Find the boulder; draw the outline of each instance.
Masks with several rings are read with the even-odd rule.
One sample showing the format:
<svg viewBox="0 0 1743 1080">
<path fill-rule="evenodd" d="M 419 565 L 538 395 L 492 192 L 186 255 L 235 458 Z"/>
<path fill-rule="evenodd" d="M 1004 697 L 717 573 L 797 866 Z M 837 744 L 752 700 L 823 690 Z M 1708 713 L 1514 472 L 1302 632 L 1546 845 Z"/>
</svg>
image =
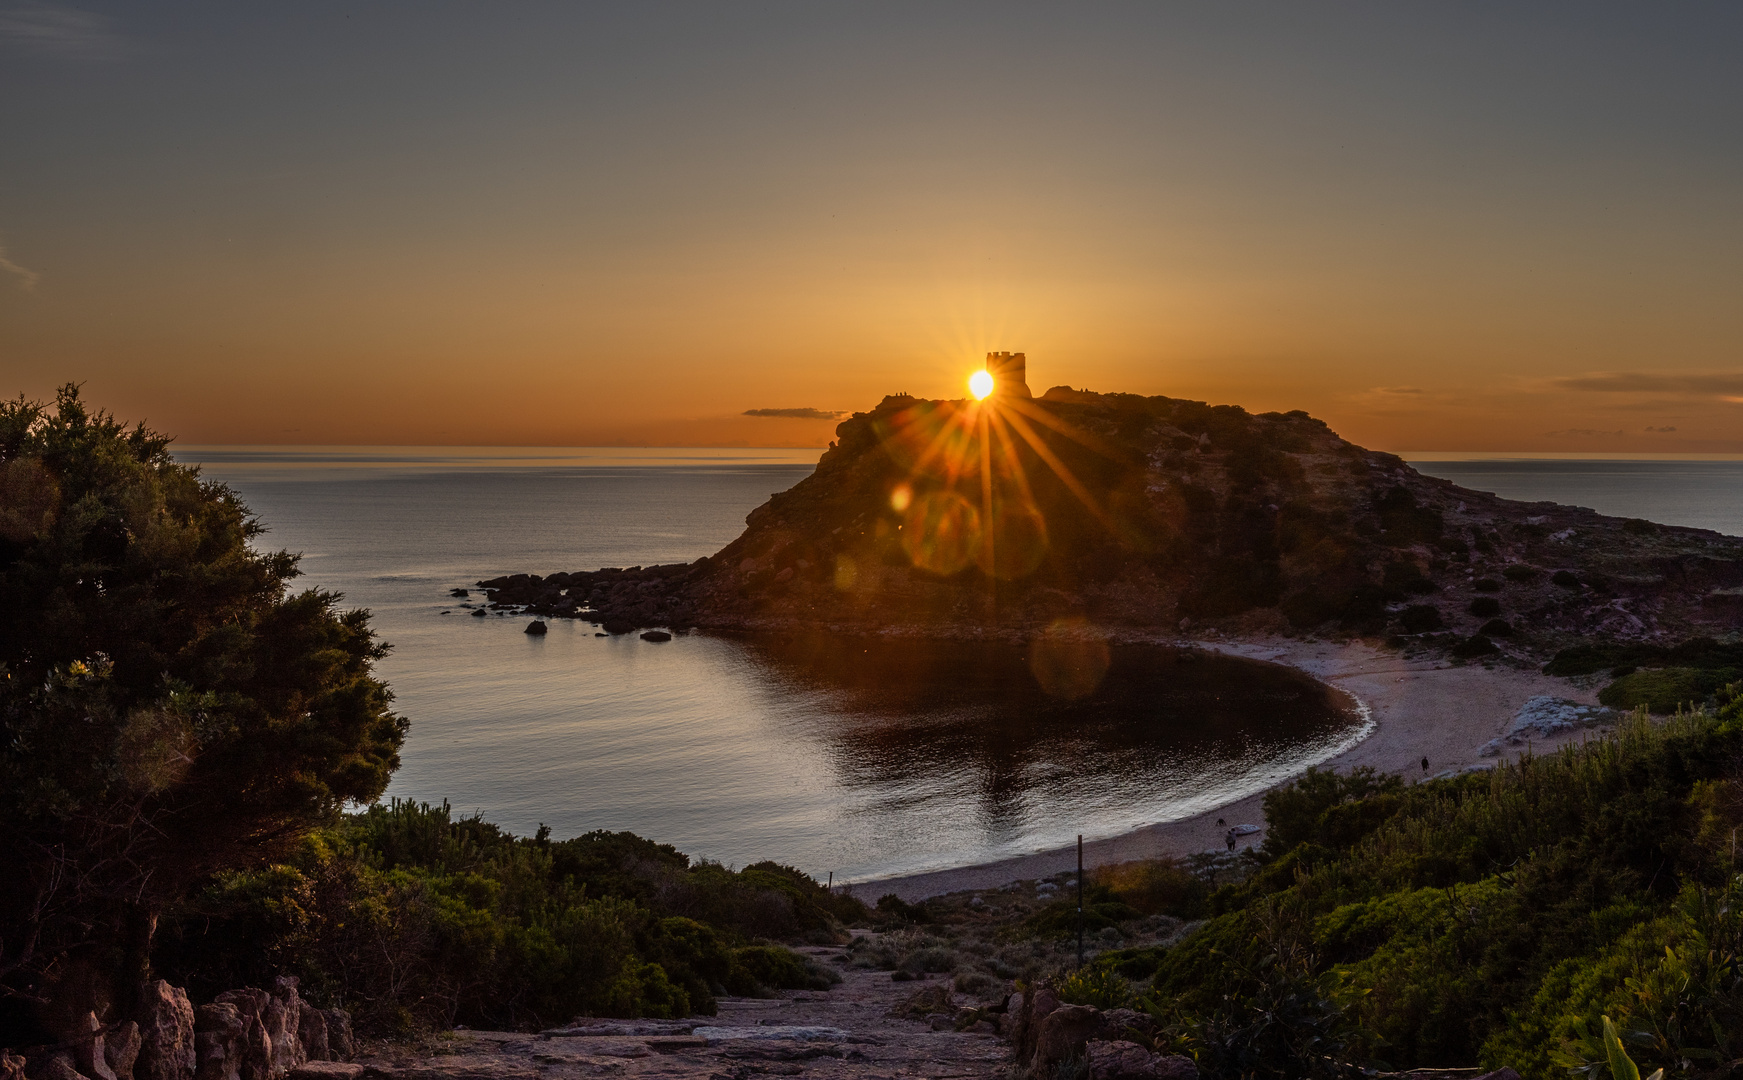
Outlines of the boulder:
<svg viewBox="0 0 1743 1080">
<path fill-rule="evenodd" d="M 1060 1063 L 1082 1055 L 1089 1040 L 1099 1034 L 1103 1023 L 1100 1011 L 1090 1006 L 1072 1005 L 1061 1005 L 1042 1018 L 1037 1025 L 1035 1047 L 1031 1068 L 1050 1075 Z"/>
<path fill-rule="evenodd" d="M 138 1015 L 140 1046 L 134 1068 L 135 1080 L 192 1080 L 195 1071 L 194 1010 L 185 992 L 160 979 L 146 986 Z"/>
<path fill-rule="evenodd" d="M 607 634 L 616 635 L 631 633 L 635 628 L 634 624 L 614 619 L 603 622 L 602 628 Z"/>
<path fill-rule="evenodd" d="M 548 631 L 547 624 L 541 620 L 534 620 L 527 625 L 524 631 L 525 634 L 537 636 L 545 635 Z"/>
<path fill-rule="evenodd" d="M 216 997 L 214 1004 L 232 1004 L 237 1010 L 244 1032 L 233 1059 L 236 1064 L 236 1075 L 242 1080 L 277 1080 L 272 1071 L 273 1049 L 262 1014 L 271 998 L 265 991 L 255 988 L 243 988 L 224 992 Z"/>
<path fill-rule="evenodd" d="M 196 1061 L 195 1080 L 240 1080 L 241 1061 L 245 1054 L 252 1021 L 233 1003 L 226 1002 L 202 1005 L 196 1011 L 195 1031 Z"/>
<path fill-rule="evenodd" d="M 104 1043 L 104 1052 L 109 1068 L 117 1080 L 134 1080 L 134 1070 L 141 1046 L 140 1028 L 136 1022 L 129 1021 L 107 1034 Z"/>
<path fill-rule="evenodd" d="M 667 632 L 656 630 L 650 630 L 639 635 L 642 640 L 652 642 L 666 642 L 672 640 L 672 635 Z"/>
<path fill-rule="evenodd" d="M 70 1055 L 63 1052 L 54 1054 L 41 1065 L 33 1069 L 33 1080 L 88 1080 L 76 1068 Z"/>
<path fill-rule="evenodd" d="M 26 1080 L 25 1071 L 26 1062 L 24 1058 L 7 1049 L 0 1049 L 0 1080 Z"/>
<path fill-rule="evenodd" d="M 115 1074 L 108 1064 L 105 1049 L 105 1038 L 102 1025 L 94 1012 L 87 1012 L 79 1025 L 78 1037 L 80 1041 L 73 1047 L 73 1060 L 78 1071 L 94 1080 L 116 1080 Z"/>
<path fill-rule="evenodd" d="M 321 1010 L 310 1007 L 305 1004 L 301 1011 L 298 1032 L 298 1037 L 305 1061 L 328 1061 L 332 1056 L 329 1046 L 326 1016 Z"/>
<path fill-rule="evenodd" d="M 304 1007 L 298 991 L 299 980 L 294 976 L 280 976 L 274 980 L 273 991 L 263 1010 L 262 1018 L 272 1050 L 271 1059 L 272 1076 L 279 1077 L 306 1060 L 300 1039 L 300 1019 Z"/>
<path fill-rule="evenodd" d="M 352 1057 L 355 1049 L 350 1016 L 343 1008 L 334 1007 L 321 1011 L 325 1020 L 330 1060 L 345 1062 Z"/>
<path fill-rule="evenodd" d="M 1091 1040 L 1086 1047 L 1087 1064 L 1090 1080 L 1198 1080 L 1198 1070 L 1190 1058 L 1178 1055 L 1159 1055 L 1133 1042 L 1122 1040 Z"/>
</svg>

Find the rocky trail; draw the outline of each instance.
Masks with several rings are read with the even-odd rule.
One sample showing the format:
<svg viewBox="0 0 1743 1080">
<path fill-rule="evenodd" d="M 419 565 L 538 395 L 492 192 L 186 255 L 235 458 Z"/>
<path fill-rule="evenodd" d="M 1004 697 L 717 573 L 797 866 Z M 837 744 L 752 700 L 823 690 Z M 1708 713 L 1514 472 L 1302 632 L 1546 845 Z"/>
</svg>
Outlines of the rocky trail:
<svg viewBox="0 0 1743 1080">
<path fill-rule="evenodd" d="M 922 990 L 941 1002 L 948 995 L 946 975 L 919 982 L 893 982 L 888 971 L 842 970 L 843 982 L 827 991 L 789 991 L 774 999 L 721 999 L 718 1016 L 672 1021 L 589 1020 L 539 1033 L 458 1031 L 442 1035 L 430 1048 L 389 1047 L 359 1058 L 358 1076 L 400 1080 L 447 1080 L 592 1077 L 744 1078 L 766 1076 L 802 1076 L 819 1078 L 988 1077 L 1009 1074 L 1013 1063 L 1011 1047 L 997 1034 L 992 1021 L 979 1021 L 972 1030 L 956 1032 L 957 1015 L 941 1011 L 912 1018 L 894 1012 Z M 800 951 L 826 961 L 844 956 L 838 947 L 804 947 Z"/>
</svg>

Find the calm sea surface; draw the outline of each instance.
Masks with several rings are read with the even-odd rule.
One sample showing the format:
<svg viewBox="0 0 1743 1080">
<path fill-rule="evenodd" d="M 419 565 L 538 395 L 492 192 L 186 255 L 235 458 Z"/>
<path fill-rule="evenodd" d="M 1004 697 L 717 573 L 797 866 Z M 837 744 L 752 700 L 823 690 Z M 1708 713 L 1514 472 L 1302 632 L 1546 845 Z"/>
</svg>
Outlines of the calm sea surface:
<svg viewBox="0 0 1743 1080">
<path fill-rule="evenodd" d="M 1590 508 L 1607 515 L 1643 518 L 1664 524 L 1705 528 L 1732 535 L 1743 535 L 1743 460 L 1638 460 L 1501 458 L 1484 460 L 1432 460 L 1406 454 L 1405 459 L 1421 472 L 1453 481 L 1462 486 L 1524 501 L 1551 501 Z"/>
<path fill-rule="evenodd" d="M 592 625 L 558 620 L 544 639 L 525 636 L 520 618 L 475 618 L 446 591 L 498 574 L 690 561 L 735 539 L 749 510 L 810 474 L 817 451 L 418 448 L 182 447 L 179 455 L 236 486 L 272 529 L 265 542 L 302 553 L 306 583 L 343 592 L 348 603 L 368 607 L 394 651 L 381 668 L 414 726 L 390 795 L 450 803 L 523 833 L 545 822 L 561 837 L 594 828 L 627 829 L 733 865 L 770 857 L 849 880 L 991 859 L 1192 814 L 1263 787 L 1350 744 L 1359 727 L 1318 685 L 1278 669 L 1251 669 L 1234 662 L 1178 664 L 1160 650 L 1115 650 L 1098 692 L 1070 703 L 1041 694 L 1022 649 L 682 636 L 664 644 L 595 636 Z M 1512 498 L 1573 503 L 1610 513 L 1743 534 L 1743 463 L 1726 461 L 1413 460 L 1421 471 Z"/>
<path fill-rule="evenodd" d="M 1098 691 L 1071 703 L 1042 695 L 1021 649 L 978 646 L 926 647 L 809 637 L 789 641 L 686 635 L 658 645 L 630 636 L 603 638 L 587 623 L 555 620 L 543 639 L 523 634 L 525 618 L 477 618 L 447 591 L 500 573 L 590 569 L 692 560 L 735 539 L 749 510 L 810 474 L 817 451 L 183 446 L 177 454 L 237 488 L 271 529 L 263 543 L 303 554 L 304 583 L 344 592 L 347 604 L 371 608 L 378 631 L 395 649 L 380 667 L 413 727 L 389 795 L 450 803 L 524 834 L 545 822 L 561 837 L 593 829 L 626 829 L 732 865 L 772 858 L 845 881 L 999 858 L 1192 814 L 1262 788 L 1351 744 L 1361 728 L 1342 701 L 1287 669 L 1225 661 L 1177 663 L 1163 650 L 1114 649 Z"/>
</svg>

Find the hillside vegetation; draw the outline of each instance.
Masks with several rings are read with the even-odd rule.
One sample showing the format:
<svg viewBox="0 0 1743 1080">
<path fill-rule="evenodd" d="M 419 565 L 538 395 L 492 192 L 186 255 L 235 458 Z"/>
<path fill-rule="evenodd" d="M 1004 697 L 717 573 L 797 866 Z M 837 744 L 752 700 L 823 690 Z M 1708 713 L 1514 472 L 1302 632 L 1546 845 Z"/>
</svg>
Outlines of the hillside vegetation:
<svg viewBox="0 0 1743 1080">
<path fill-rule="evenodd" d="M 1177 1046 L 1194 1053 L 1213 1075 L 1241 1075 L 1240 1061 L 1257 1054 L 1276 1075 L 1330 1075 L 1333 1059 L 1375 1067 L 1506 1065 L 1543 1080 L 1601 1061 L 1601 1017 L 1614 1018 L 1644 1072 L 1662 1065 L 1670 1076 L 1727 1076 L 1743 1065 L 1743 869 L 1737 845 L 1743 821 L 1743 703 L 1734 684 L 1719 711 L 1680 715 L 1656 725 L 1638 714 L 1611 737 L 1484 772 L 1408 786 L 1393 778 L 1312 773 L 1266 797 L 1269 835 L 1257 867 L 1243 882 L 1183 900 L 1211 917 L 1174 948 L 1113 951 L 1098 957 L 1095 968 L 1143 980 L 1147 1003 Z M 1130 898 L 1117 877 L 1104 880 L 1105 900 Z"/>
<path fill-rule="evenodd" d="M 693 864 L 675 849 L 628 833 L 594 832 L 563 841 L 513 836 L 476 817 L 453 817 L 448 807 L 397 802 L 374 806 L 309 836 L 292 860 L 220 876 L 206 891 L 185 901 L 159 935 L 156 969 L 200 997 L 234 986 L 269 984 L 274 974 L 297 974 L 310 998 L 347 1004 L 367 1032 L 400 1033 L 456 1025 L 513 1030 L 548 1026 L 586 1015 L 666 1018 L 715 1013 L 715 994 L 762 995 L 779 988 L 825 987 L 837 977 L 774 941 L 832 942 L 844 937 L 840 923 L 866 917 L 866 908 L 786 866 L 766 861 L 735 871 L 710 863 Z"/>
</svg>

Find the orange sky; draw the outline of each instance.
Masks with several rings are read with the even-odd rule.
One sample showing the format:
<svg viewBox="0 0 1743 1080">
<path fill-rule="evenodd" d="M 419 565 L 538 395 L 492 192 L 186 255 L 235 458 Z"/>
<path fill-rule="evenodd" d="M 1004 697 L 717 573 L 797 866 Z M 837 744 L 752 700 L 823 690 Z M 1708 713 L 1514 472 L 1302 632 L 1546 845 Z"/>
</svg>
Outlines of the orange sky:
<svg viewBox="0 0 1743 1080">
<path fill-rule="evenodd" d="M 821 445 L 831 423 L 742 416 L 754 408 L 866 409 L 888 392 L 954 396 L 988 349 L 1026 350 L 1035 390 L 1058 383 L 1314 412 L 1352 440 L 1387 450 L 1743 452 L 1742 66 L 1738 7 L 1302 6 L 697 6 L 651 4 L 611 11 L 554 5 L 227 8 L 34 5 L 0 12 L 0 391 L 42 396 L 68 378 L 85 382 L 89 399 L 197 443 Z"/>
</svg>

